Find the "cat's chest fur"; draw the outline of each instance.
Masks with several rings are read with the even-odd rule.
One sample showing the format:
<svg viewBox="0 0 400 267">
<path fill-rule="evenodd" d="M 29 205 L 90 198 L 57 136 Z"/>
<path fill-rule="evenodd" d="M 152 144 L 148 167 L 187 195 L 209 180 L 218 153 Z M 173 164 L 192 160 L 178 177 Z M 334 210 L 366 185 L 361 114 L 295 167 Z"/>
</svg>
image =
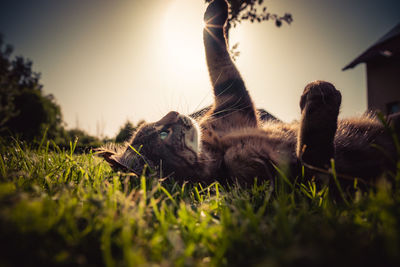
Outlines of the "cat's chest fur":
<svg viewBox="0 0 400 267">
<path fill-rule="evenodd" d="M 225 179 L 233 179 L 238 178 L 245 179 L 250 172 L 253 177 L 259 177 L 271 171 L 271 164 L 281 164 L 285 162 L 292 165 L 297 163 L 295 155 L 296 133 L 297 125 L 289 126 L 278 123 L 272 123 L 268 124 L 263 127 L 225 127 L 217 127 L 220 125 L 213 123 L 204 123 L 201 128 L 202 130 L 202 156 L 206 173 L 216 173 Z"/>
</svg>

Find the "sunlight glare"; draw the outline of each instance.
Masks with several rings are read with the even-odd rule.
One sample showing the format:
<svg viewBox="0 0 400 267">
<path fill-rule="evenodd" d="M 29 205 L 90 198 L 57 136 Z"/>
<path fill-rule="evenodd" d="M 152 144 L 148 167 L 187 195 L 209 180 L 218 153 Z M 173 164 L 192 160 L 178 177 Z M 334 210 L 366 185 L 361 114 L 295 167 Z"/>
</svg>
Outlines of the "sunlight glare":
<svg viewBox="0 0 400 267">
<path fill-rule="evenodd" d="M 204 64 L 204 51 L 202 37 L 203 22 L 202 17 L 202 6 L 194 5 L 193 1 L 181 0 L 176 0 L 171 2 L 166 12 L 163 22 L 163 43 L 165 46 L 166 56 L 171 67 L 178 68 L 187 71 L 192 71 L 198 69 L 201 64 Z"/>
</svg>

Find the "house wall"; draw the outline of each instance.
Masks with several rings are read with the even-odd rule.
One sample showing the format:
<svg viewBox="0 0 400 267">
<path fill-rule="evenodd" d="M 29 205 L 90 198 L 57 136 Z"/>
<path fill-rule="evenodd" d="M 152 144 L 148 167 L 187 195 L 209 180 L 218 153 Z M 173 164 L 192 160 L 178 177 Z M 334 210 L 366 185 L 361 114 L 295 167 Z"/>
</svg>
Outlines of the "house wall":
<svg viewBox="0 0 400 267">
<path fill-rule="evenodd" d="M 395 102 L 399 102 L 400 106 L 400 58 L 381 58 L 380 60 L 370 61 L 367 64 L 367 68 L 368 104 L 368 108 L 372 110 L 379 110 L 385 113 L 389 112 L 387 111 L 387 104 Z"/>
</svg>

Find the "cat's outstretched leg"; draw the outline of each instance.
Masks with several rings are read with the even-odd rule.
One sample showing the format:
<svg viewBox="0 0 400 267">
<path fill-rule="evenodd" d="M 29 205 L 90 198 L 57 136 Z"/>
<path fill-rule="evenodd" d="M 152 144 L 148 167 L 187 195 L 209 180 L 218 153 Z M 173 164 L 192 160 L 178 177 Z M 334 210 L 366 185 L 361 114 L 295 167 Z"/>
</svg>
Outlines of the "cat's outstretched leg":
<svg viewBox="0 0 400 267">
<path fill-rule="evenodd" d="M 230 123 L 234 121 L 241 121 L 241 126 L 257 126 L 257 118 L 254 106 L 240 74 L 233 62 L 230 56 L 228 49 L 225 31 L 225 25 L 228 18 L 228 3 L 224 0 L 215 0 L 208 5 L 204 17 L 205 26 L 203 32 L 204 43 L 206 55 L 206 59 L 210 77 L 214 92 L 215 103 L 211 115 L 218 118 L 224 117 L 226 123 Z M 242 120 L 237 118 L 237 115 L 246 119 Z"/>
<path fill-rule="evenodd" d="M 297 157 L 304 163 L 315 167 L 324 168 L 329 168 L 330 164 L 330 159 L 334 157 L 335 150 L 334 145 L 334 139 L 337 127 L 337 122 L 341 101 L 341 94 L 332 84 L 324 81 L 315 81 L 306 86 L 300 100 L 300 106 L 302 115 L 297 144 Z"/>
</svg>

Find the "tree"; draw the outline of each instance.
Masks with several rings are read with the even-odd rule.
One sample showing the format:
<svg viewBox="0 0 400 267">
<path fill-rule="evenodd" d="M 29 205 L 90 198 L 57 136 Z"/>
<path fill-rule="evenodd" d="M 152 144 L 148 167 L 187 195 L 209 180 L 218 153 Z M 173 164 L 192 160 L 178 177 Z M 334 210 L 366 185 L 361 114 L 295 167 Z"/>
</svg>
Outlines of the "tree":
<svg viewBox="0 0 400 267">
<path fill-rule="evenodd" d="M 290 13 L 286 13 L 283 15 L 278 15 L 274 13 L 270 13 L 267 9 L 267 7 L 263 5 L 264 0 L 227 0 L 230 6 L 227 26 L 226 27 L 226 33 L 229 37 L 229 31 L 232 26 L 236 28 L 236 25 L 242 21 L 261 22 L 270 20 L 274 21 L 276 26 L 280 27 L 284 21 L 289 24 L 293 21 L 292 15 Z M 214 1 L 212 0 L 205 0 L 206 3 Z"/>
<path fill-rule="evenodd" d="M 135 127 L 134 124 L 129 121 L 125 121 L 127 122 L 120 128 L 119 132 L 116 137 L 115 140 L 116 143 L 122 143 L 126 141 L 129 141 L 129 139 L 132 135 L 145 121 L 142 120 L 138 122 L 138 123 Z"/>
<path fill-rule="evenodd" d="M 61 148 L 63 148 L 67 150 L 70 149 L 70 144 L 77 141 L 74 152 L 77 153 L 89 152 L 91 149 L 99 147 L 102 145 L 102 141 L 98 138 L 94 136 L 89 135 L 88 133 L 81 129 L 76 128 L 67 130 L 62 128 L 62 133 L 55 139 L 55 143 Z"/>
<path fill-rule="evenodd" d="M 16 90 L 13 90 L 13 86 L 12 86 L 10 74 L 11 64 L 10 57 L 12 53 L 13 49 L 10 45 L 4 45 L 2 36 L 0 34 L 0 130 L 3 129 L 5 124 L 7 123 L 9 119 L 17 115 L 17 112 L 15 108 L 14 101 Z"/>
<path fill-rule="evenodd" d="M 53 138 L 59 134 L 62 128 L 62 119 L 61 110 L 59 106 L 52 95 L 44 95 L 42 91 L 42 86 L 40 83 L 40 73 L 32 71 L 32 61 L 27 60 L 20 56 L 13 58 L 11 57 L 13 50 L 12 46 L 4 44 L 2 36 L 0 34 L 0 132 L 1 136 L 17 135 L 23 139 L 27 140 L 31 140 L 42 135 L 47 128 L 48 137 Z"/>
</svg>

